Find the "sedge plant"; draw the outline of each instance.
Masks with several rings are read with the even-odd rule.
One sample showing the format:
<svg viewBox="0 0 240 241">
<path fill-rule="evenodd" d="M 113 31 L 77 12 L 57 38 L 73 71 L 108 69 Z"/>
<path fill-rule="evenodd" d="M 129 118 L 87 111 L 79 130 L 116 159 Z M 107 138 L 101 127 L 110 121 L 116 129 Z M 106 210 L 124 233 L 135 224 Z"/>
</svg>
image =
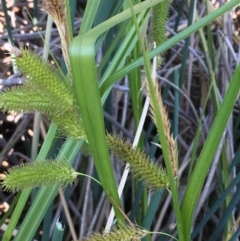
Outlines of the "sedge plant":
<svg viewBox="0 0 240 241">
<path fill-rule="evenodd" d="M 225 96 L 214 121 L 208 137 L 190 177 L 181 206 L 178 200 L 178 160 L 176 144 L 171 134 L 167 113 L 163 104 L 157 83 L 152 82 L 149 70 L 149 59 L 161 54 L 172 46 L 207 24 L 237 4 L 238 0 L 233 0 L 189 27 L 167 41 L 164 36 L 164 27 L 168 12 L 169 1 L 160 0 L 149 0 L 136 4 L 112 17 L 92 28 L 101 0 L 89 0 L 87 4 L 79 34 L 73 39 L 68 2 L 60 1 L 43 1 L 43 9 L 52 16 L 58 29 L 61 40 L 64 59 L 68 70 L 66 77 L 61 71 L 52 67 L 33 52 L 23 48 L 12 48 L 16 64 L 27 79 L 24 85 L 5 90 L 0 96 L 0 106 L 3 111 L 11 110 L 27 112 L 34 112 L 38 111 L 47 116 L 55 125 L 50 128 L 48 136 L 38 157 L 37 162 L 10 169 L 3 178 L 2 185 L 6 190 L 16 191 L 43 186 L 38 193 L 14 240 L 31 240 L 39 225 L 51 201 L 55 196 L 61 186 L 73 183 L 79 174 L 72 167 L 72 163 L 83 142 L 87 143 L 94 162 L 100 183 L 114 209 L 119 225 L 119 229 L 115 229 L 111 232 L 95 236 L 86 240 L 126 240 L 139 239 L 150 232 L 133 225 L 125 225 L 125 216 L 122 212 L 109 154 L 109 149 L 113 151 L 124 163 L 128 163 L 136 176 L 152 189 L 169 188 L 172 198 L 177 224 L 178 240 L 187 241 L 191 239 L 192 220 L 197 201 L 208 170 L 221 138 L 223 132 L 236 99 L 240 85 L 238 78 L 240 74 L 240 68 L 237 67 Z M 152 119 L 157 128 L 166 168 L 165 170 L 156 164 L 145 154 L 141 151 L 132 147 L 116 135 L 106 134 L 105 130 L 102 106 L 106 99 L 113 84 L 119 79 L 145 62 L 147 73 L 146 90 L 150 100 Z M 146 21 L 150 15 L 149 9 L 154 7 L 153 16 L 153 29 L 160 29 L 159 33 L 153 31 L 152 39 L 157 42 L 157 47 L 151 51 L 145 50 L 144 44 L 140 45 L 144 51 L 144 58 L 140 58 L 125 66 L 123 61 L 119 59 L 126 55 L 120 55 L 114 59 L 119 65 L 114 69 L 107 68 L 99 84 L 95 61 L 96 47 L 101 44 L 102 38 L 107 31 L 128 19 L 133 19 L 134 24 L 133 29 L 138 32 L 138 38 L 141 38 L 137 20 L 134 15 L 145 12 Z M 56 135 L 65 135 L 67 139 L 56 160 L 46 160 L 47 153 Z M 14 228 L 31 191 L 25 190 L 22 194 L 12 216 L 13 221 L 10 222 L 8 236 L 3 240 L 11 240 L 10 230 Z M 157 18 L 162 10 L 161 19 Z M 37 218 L 35 216 L 36 210 L 39 214 Z"/>
<path fill-rule="evenodd" d="M 3 105 L 2 109 L 28 112 L 39 111 L 47 116 L 56 124 L 60 127 L 59 131 L 71 138 L 84 140 L 88 143 L 81 120 L 78 108 L 74 103 L 75 99 L 70 90 L 70 85 L 67 79 L 61 79 L 61 75 L 58 75 L 55 70 L 34 53 L 28 50 L 14 48 L 11 52 L 14 52 L 16 57 L 15 59 L 18 66 L 28 78 L 25 84 L 21 86 L 15 87 L 2 93 L 0 98 Z M 70 164 L 65 161 L 47 161 L 35 162 L 10 169 L 4 178 L 2 185 L 5 190 L 17 191 L 39 186 L 58 185 L 56 184 L 66 185 L 74 182 L 78 174 L 71 168 Z M 131 164 L 137 175 L 141 176 L 151 187 L 157 188 L 168 187 L 168 179 L 166 171 L 154 164 L 143 152 L 133 149 L 121 139 L 107 134 L 107 143 L 109 148 L 114 150 L 117 155 L 123 160 Z M 149 170 L 148 176 L 142 171 Z M 40 92 L 36 94 L 36 88 Z M 155 175 L 152 175 L 154 171 Z"/>
</svg>

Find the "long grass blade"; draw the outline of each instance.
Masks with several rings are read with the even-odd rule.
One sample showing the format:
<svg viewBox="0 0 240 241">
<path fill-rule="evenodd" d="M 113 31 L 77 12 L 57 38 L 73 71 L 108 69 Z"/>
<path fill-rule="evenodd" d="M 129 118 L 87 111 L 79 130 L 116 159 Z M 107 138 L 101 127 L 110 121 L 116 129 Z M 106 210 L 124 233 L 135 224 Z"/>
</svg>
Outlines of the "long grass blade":
<svg viewBox="0 0 240 241">
<path fill-rule="evenodd" d="M 222 103 L 214 121 L 205 143 L 189 181 L 187 187 L 184 197 L 181 210 L 183 215 L 184 231 L 185 235 L 187 239 L 185 240 L 190 240 L 191 226 L 193 214 L 197 201 L 199 195 L 203 184 L 207 174 L 209 168 L 211 164 L 221 138 L 223 132 L 225 128 L 233 107 L 239 91 L 240 85 L 239 79 L 240 73 L 240 64 L 236 69 Z"/>
</svg>

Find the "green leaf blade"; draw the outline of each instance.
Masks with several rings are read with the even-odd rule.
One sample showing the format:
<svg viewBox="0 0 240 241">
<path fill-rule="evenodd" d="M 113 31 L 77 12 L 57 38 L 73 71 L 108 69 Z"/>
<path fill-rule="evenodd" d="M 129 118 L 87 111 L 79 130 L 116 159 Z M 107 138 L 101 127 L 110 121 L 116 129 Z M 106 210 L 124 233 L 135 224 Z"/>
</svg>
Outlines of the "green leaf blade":
<svg viewBox="0 0 240 241">
<path fill-rule="evenodd" d="M 190 233 L 193 214 L 198 198 L 209 168 L 212 162 L 214 156 L 217 149 L 228 120 L 233 108 L 234 104 L 239 92 L 240 86 L 239 78 L 240 76 L 240 65 L 238 65 L 230 83 L 229 87 L 226 93 L 221 106 L 212 125 L 211 129 L 206 140 L 195 167 L 189 181 L 184 197 L 181 209 L 183 217 L 184 229 L 185 236 L 190 240 Z"/>
<path fill-rule="evenodd" d="M 81 35 L 72 41 L 70 48 L 70 58 L 72 70 L 72 74 L 74 83 L 77 102 L 80 108 L 81 113 L 85 130 L 89 144 L 90 149 L 92 153 L 99 178 L 104 189 L 107 195 L 111 196 L 117 203 L 120 207 L 120 200 L 117 192 L 117 188 L 109 155 L 105 134 L 105 130 L 103 118 L 103 113 L 100 94 L 98 85 L 97 72 L 95 66 L 94 55 L 95 57 L 95 51 L 93 38 L 87 38 L 86 35 Z M 116 215 L 116 217 L 124 223 L 124 218 L 123 216 L 114 203 L 113 204 Z"/>
</svg>

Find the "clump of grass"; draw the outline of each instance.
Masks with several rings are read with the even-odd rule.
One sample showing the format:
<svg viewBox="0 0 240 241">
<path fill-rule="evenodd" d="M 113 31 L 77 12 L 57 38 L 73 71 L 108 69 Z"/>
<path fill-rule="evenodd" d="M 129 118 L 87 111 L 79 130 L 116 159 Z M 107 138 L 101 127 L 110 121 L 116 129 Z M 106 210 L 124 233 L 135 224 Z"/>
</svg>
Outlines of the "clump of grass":
<svg viewBox="0 0 240 241">
<path fill-rule="evenodd" d="M 16 63 L 22 72 L 27 77 L 27 81 L 24 85 L 7 90 L 0 95 L 0 107 L 4 110 L 11 110 L 29 112 L 40 111 L 48 117 L 54 122 L 59 125 L 60 130 L 70 138 L 87 140 L 81 120 L 80 112 L 76 104 L 76 101 L 68 81 L 64 78 L 46 62 L 44 61 L 34 53 L 28 50 L 13 48 L 13 51 L 16 56 Z M 159 188 L 168 187 L 169 183 L 166 171 L 162 169 L 158 166 L 143 153 L 134 149 L 116 136 L 112 136 L 108 134 L 107 138 L 109 149 L 113 150 L 124 162 L 130 163 L 135 175 L 138 176 L 147 183 L 150 188 Z M 30 166 L 27 171 L 31 171 Z"/>
</svg>

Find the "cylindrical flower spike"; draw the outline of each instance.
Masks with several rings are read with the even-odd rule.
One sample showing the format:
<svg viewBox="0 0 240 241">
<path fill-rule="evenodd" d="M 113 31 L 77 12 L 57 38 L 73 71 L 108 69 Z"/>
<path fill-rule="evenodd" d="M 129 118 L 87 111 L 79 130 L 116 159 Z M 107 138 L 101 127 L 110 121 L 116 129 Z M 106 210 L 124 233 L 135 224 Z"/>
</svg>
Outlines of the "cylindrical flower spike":
<svg viewBox="0 0 240 241">
<path fill-rule="evenodd" d="M 131 145 L 128 144 L 118 137 L 107 134 L 107 141 L 109 149 L 114 151 L 117 156 L 123 161 L 130 164 L 130 167 L 133 171 L 135 175 L 136 176 L 145 181 L 147 185 L 151 188 L 167 188 L 169 185 L 168 176 L 166 172 L 166 171 L 161 168 L 150 159 L 147 156 L 147 155 L 140 151 L 132 148 Z"/>
<path fill-rule="evenodd" d="M 97 233 L 93 234 L 92 236 L 88 238 L 84 238 L 83 241 L 124 241 L 135 240 L 139 240 L 148 234 L 149 234 L 149 231 L 145 230 L 133 225 L 129 226 L 123 226 L 118 229 L 114 228 L 111 232 L 103 234 Z"/>
<path fill-rule="evenodd" d="M 63 76 L 61 77 L 57 71 L 45 61 L 29 50 L 19 49 L 13 47 L 11 51 L 16 57 L 16 63 L 28 80 L 24 85 L 5 91 L 0 95 L 0 109 L 5 110 L 11 110 L 29 112 L 39 111 L 46 116 L 53 122 L 57 124 L 61 133 L 71 138 L 87 140 L 77 104 L 76 103 L 72 88 L 67 80 Z"/>
<path fill-rule="evenodd" d="M 75 108 L 73 93 L 70 85 L 68 81 L 62 76 L 48 63 L 31 51 L 23 49 L 17 50 L 13 47 L 11 52 L 16 52 L 18 53 L 15 58 L 16 64 L 22 72 L 28 79 L 27 84 L 29 81 L 33 85 L 38 89 L 45 91 L 45 97 L 52 103 L 56 103 L 56 104 L 65 106 L 67 108 Z"/>
<path fill-rule="evenodd" d="M 46 160 L 44 161 L 38 161 L 18 166 L 8 169 L 5 175 L 2 179 L 1 185 L 4 190 L 13 192 L 36 187 L 49 185 L 53 186 L 58 184 L 62 186 L 65 186 L 74 182 L 79 174 L 75 171 L 69 163 L 65 161 L 58 161 Z"/>
<path fill-rule="evenodd" d="M 168 0 L 164 0 L 153 7 L 152 12 L 152 17 L 151 36 L 153 41 L 157 43 L 156 44 L 157 46 L 161 44 L 165 41 L 166 38 L 165 33 L 166 35 L 165 27 L 168 16 L 170 1 Z M 162 58 L 163 57 L 159 56 L 157 58 L 157 64 L 160 66 L 162 63 Z"/>
<path fill-rule="evenodd" d="M 61 109 L 57 106 L 51 103 L 46 99 L 44 98 L 44 94 L 34 88 L 34 91 L 29 85 L 25 84 L 25 85 L 13 87 L 4 91 L 0 93 L 0 109 L 3 111 L 13 110 L 19 112 L 23 111 L 24 112 L 34 112 L 39 111 L 45 114 L 46 115 L 57 112 L 54 110 L 56 110 L 61 113 Z"/>
</svg>

